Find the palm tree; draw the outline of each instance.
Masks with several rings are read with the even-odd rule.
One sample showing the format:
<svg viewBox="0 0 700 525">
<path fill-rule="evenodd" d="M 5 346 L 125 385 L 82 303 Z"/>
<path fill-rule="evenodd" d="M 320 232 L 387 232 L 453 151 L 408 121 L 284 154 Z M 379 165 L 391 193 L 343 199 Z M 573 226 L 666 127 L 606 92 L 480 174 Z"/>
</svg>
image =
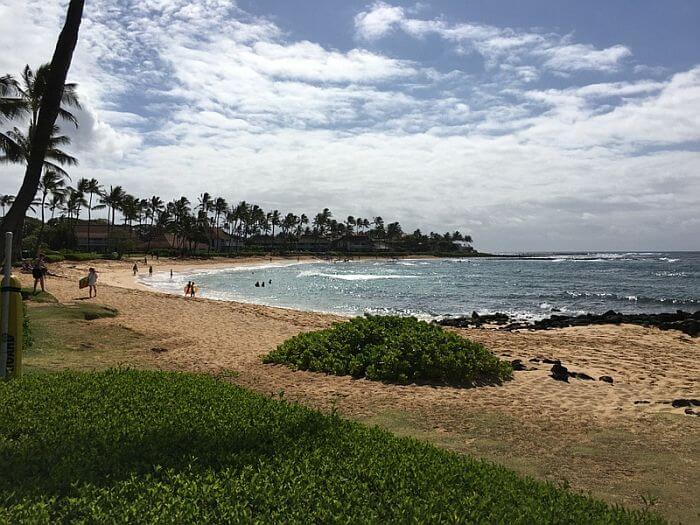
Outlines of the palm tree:
<svg viewBox="0 0 700 525">
<path fill-rule="evenodd" d="M 33 71 L 30 66 L 26 65 L 20 76 L 21 82 L 15 81 L 10 75 L 6 75 L 6 86 L 2 101 L 2 105 L 12 107 L 15 115 L 25 115 L 29 117 L 30 128 L 36 128 L 42 100 L 47 91 L 50 68 L 50 64 L 46 63 Z M 77 117 L 66 108 L 71 107 L 81 109 L 76 90 L 78 85 L 74 83 L 65 83 L 58 110 L 58 117 L 71 123 L 78 127 Z"/>
<path fill-rule="evenodd" d="M 0 142 L 0 149 L 4 152 L 0 157 L 0 163 L 29 163 L 32 146 L 32 137 L 34 133 L 34 129 L 30 127 L 28 134 L 25 134 L 15 126 L 13 129 L 4 134 Z M 60 146 L 67 145 L 71 142 L 70 138 L 62 135 L 58 135 L 59 131 L 58 127 L 54 125 L 52 133 L 49 138 L 44 160 L 43 165 L 44 170 L 51 170 L 67 177 L 67 173 L 61 166 L 65 165 L 74 166 L 78 164 L 77 159 L 61 150 Z"/>
<path fill-rule="evenodd" d="M 5 229 L 14 233 L 17 247 L 16 254 L 21 254 L 21 234 L 25 215 L 37 192 L 44 164 L 46 152 L 49 147 L 55 124 L 60 112 L 66 80 L 77 41 L 85 0 L 70 0 L 65 21 L 57 42 L 43 87 L 35 127 L 31 136 L 31 148 L 24 178 L 14 203 L 3 221 Z M 4 246 L 4 239 L 0 239 L 0 253 Z"/>
<path fill-rule="evenodd" d="M 148 201 L 147 209 L 151 220 L 150 228 L 148 234 L 148 244 L 147 251 L 150 252 L 152 239 L 154 234 L 154 222 L 158 222 L 158 229 L 160 232 L 161 226 L 166 226 L 167 222 L 166 220 L 162 225 L 161 220 L 165 208 L 164 204 L 160 197 L 153 195 Z"/>
<path fill-rule="evenodd" d="M 12 195 L 0 195 L 0 207 L 2 208 L 3 218 L 5 215 L 5 208 L 12 205 L 14 201 L 15 197 Z"/>
<path fill-rule="evenodd" d="M 122 186 L 110 186 L 109 191 L 101 195 L 99 202 L 108 208 L 108 226 L 110 223 L 110 213 L 111 215 L 111 226 L 114 226 L 115 222 L 115 216 L 116 212 L 120 207 L 125 194 Z"/>
<path fill-rule="evenodd" d="M 272 235 L 273 241 L 274 243 L 275 231 L 275 227 L 281 225 L 281 216 L 279 210 L 273 210 L 270 217 L 270 221 L 272 226 Z"/>
<path fill-rule="evenodd" d="M 87 232 L 87 248 L 89 253 L 91 246 L 91 213 L 93 210 L 105 208 L 105 204 L 99 204 L 93 207 L 93 199 L 94 195 L 102 196 L 102 188 L 95 178 L 87 179 L 83 178 L 78 181 L 77 189 L 85 195 L 89 195 L 86 206 L 88 211 Z"/>
<path fill-rule="evenodd" d="M 66 194 L 65 190 L 60 192 L 53 192 L 51 196 L 51 200 L 49 204 L 49 208 L 51 212 L 51 220 L 54 218 L 55 210 L 62 208 L 66 201 Z"/>
<path fill-rule="evenodd" d="M 43 175 L 39 186 L 39 190 L 41 193 L 40 205 L 41 209 L 41 226 L 38 234 L 37 249 L 40 249 L 45 223 L 45 212 L 46 202 L 48 194 L 57 195 L 62 195 L 64 192 L 65 183 L 63 175 L 57 172 L 50 170 L 46 170 Z"/>
</svg>

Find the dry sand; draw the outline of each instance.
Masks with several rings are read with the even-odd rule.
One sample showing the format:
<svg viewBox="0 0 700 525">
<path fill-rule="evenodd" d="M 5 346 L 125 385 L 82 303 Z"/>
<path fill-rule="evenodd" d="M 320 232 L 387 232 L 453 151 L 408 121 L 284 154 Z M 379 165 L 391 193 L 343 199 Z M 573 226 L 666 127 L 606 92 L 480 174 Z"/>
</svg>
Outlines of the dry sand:
<svg viewBox="0 0 700 525">
<path fill-rule="evenodd" d="M 676 484 L 681 495 L 685 486 L 690 491 L 685 506 L 698 497 L 697 456 L 700 417 L 684 415 L 684 408 L 672 408 L 668 402 L 677 398 L 700 398 L 700 341 L 679 332 L 632 326 L 597 326 L 513 333 L 474 329 L 456 331 L 484 344 L 501 358 L 522 360 L 538 370 L 517 372 L 514 379 L 501 386 L 467 389 L 410 385 L 401 386 L 307 372 L 296 372 L 282 366 L 262 364 L 260 357 L 294 334 L 329 326 L 342 318 L 329 315 L 198 298 L 193 300 L 148 290 L 133 279 L 130 261 L 93 263 L 100 274 L 98 302 L 119 309 L 120 316 L 95 322 L 119 324 L 147 336 L 148 346 L 142 353 L 163 368 L 209 372 L 232 370 L 238 373 L 235 382 L 270 394 L 284 392 L 284 397 L 326 410 L 335 407 L 348 417 L 377 422 L 397 431 L 422 436 L 449 447 L 498 460 L 518 470 L 544 478 L 570 481 L 575 488 L 589 490 L 627 504 L 638 504 L 647 482 L 650 495 L 655 493 L 654 481 Z M 62 302 L 71 302 L 88 294 L 77 289 L 77 279 L 87 273 L 88 263 L 65 263 L 52 266 L 51 270 L 63 277 L 48 279 L 48 289 Z M 560 359 L 570 370 L 587 373 L 597 379 L 601 375 L 613 376 L 614 384 L 573 379 L 568 384 L 549 378 L 549 365 L 527 362 L 534 357 Z M 182 271 L 196 267 L 231 266 L 232 261 L 208 262 L 162 260 L 152 262 L 155 272 Z M 672 518 L 674 502 L 661 502 Z M 153 353 L 153 341 L 166 352 Z M 248 259 L 235 264 L 258 263 L 262 260 Z M 140 271 L 148 270 L 141 260 Z"/>
</svg>

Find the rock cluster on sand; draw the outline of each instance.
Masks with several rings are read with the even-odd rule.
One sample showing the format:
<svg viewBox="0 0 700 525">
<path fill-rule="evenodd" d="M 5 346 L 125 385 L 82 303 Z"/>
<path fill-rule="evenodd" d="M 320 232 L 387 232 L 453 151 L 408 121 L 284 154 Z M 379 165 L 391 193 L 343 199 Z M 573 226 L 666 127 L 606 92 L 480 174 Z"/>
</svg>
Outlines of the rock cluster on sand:
<svg viewBox="0 0 700 525">
<path fill-rule="evenodd" d="M 508 331 L 521 329 L 542 330 L 578 326 L 609 324 L 633 324 L 648 327 L 656 327 L 662 330 L 679 330 L 693 337 L 700 335 L 700 310 L 691 313 L 680 310 L 674 313 L 641 314 L 624 314 L 610 310 L 602 314 L 587 314 L 575 316 L 559 315 L 553 315 L 548 318 L 533 322 L 511 321 L 508 315 L 503 313 L 480 315 L 474 311 L 471 316 L 447 318 L 438 321 L 439 325 L 463 328 L 476 328 L 492 324 L 498 325 L 499 329 Z"/>
</svg>

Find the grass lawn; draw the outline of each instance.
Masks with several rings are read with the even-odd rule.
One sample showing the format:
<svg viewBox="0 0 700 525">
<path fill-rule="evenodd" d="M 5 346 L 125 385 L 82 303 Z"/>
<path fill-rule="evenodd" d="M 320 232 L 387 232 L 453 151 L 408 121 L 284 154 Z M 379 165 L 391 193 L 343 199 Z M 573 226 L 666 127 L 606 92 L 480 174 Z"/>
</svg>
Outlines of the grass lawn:
<svg viewBox="0 0 700 525">
<path fill-rule="evenodd" d="M 77 301 L 72 304 L 60 304 L 49 293 L 40 293 L 36 295 L 29 295 L 26 303 L 33 341 L 33 345 L 24 355 L 24 368 L 27 373 L 46 372 L 68 369 L 81 370 L 100 370 L 125 364 L 139 362 L 140 366 L 149 367 L 149 355 L 144 354 L 143 348 L 149 344 L 145 336 L 118 324 L 102 324 L 99 319 L 112 318 L 119 314 L 116 310 L 99 304 L 86 301 Z"/>
<path fill-rule="evenodd" d="M 257 394 L 209 376 L 160 372 L 114 370 L 92 373 L 36 374 L 0 385 L 0 493 L 0 521 L 43 523 L 59 521 L 100 522 L 163 522 L 388 523 L 661 523 L 662 519 L 641 511 L 628 511 L 555 486 L 520 477 L 507 469 L 437 448 L 433 446 Z"/>
</svg>

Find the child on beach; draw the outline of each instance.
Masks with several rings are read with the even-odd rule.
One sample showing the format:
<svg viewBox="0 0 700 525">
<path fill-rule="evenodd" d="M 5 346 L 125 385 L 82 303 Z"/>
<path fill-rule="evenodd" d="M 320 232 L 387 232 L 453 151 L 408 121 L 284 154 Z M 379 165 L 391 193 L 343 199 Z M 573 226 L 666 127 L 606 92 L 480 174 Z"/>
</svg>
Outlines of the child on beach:
<svg viewBox="0 0 700 525">
<path fill-rule="evenodd" d="M 190 292 L 190 297 L 193 298 L 195 297 L 196 289 L 196 287 L 194 282 L 191 283 Z"/>
<path fill-rule="evenodd" d="M 150 266 L 149 267 L 149 276 L 152 277 L 153 273 L 153 269 L 152 265 Z"/>
<path fill-rule="evenodd" d="M 133 275 L 136 276 L 138 272 L 138 265 L 135 263 L 132 269 L 133 271 Z"/>
<path fill-rule="evenodd" d="M 98 275 L 94 267 L 90 267 L 88 277 L 89 297 L 92 298 L 97 296 L 97 286 Z"/>
</svg>

